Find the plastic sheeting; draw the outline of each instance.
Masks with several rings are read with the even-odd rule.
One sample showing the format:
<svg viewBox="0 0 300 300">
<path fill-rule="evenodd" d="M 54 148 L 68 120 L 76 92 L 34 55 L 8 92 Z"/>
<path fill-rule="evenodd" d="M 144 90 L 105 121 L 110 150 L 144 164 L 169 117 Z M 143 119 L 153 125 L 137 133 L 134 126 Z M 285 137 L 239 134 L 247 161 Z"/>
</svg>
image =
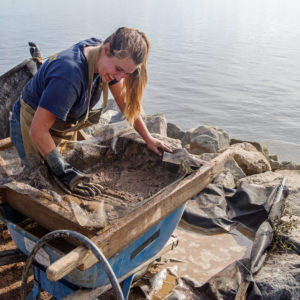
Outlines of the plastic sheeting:
<svg viewBox="0 0 300 300">
<path fill-rule="evenodd" d="M 254 234 L 254 239 L 250 257 L 239 260 L 230 265 L 214 276 L 202 286 L 193 285 L 193 289 L 200 299 L 212 299 L 223 300 L 236 299 L 238 293 L 241 297 L 247 295 L 247 300 L 258 299 L 262 299 L 261 294 L 253 278 L 254 274 L 258 272 L 262 265 L 267 254 L 267 250 L 273 239 L 273 224 L 281 216 L 281 208 L 284 197 L 282 193 L 282 184 L 275 188 L 257 186 L 242 182 L 236 190 L 227 189 L 222 187 L 211 184 L 204 190 L 188 202 L 183 217 L 184 221 L 198 227 L 207 232 L 230 231 L 234 228 L 244 228 Z"/>
</svg>

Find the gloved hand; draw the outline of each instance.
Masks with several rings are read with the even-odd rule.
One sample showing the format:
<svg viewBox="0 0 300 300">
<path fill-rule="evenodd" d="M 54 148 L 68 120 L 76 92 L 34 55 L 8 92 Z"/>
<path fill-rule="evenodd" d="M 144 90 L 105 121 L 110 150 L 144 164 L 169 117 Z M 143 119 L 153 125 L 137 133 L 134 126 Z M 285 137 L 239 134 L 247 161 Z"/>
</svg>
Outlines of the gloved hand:
<svg viewBox="0 0 300 300">
<path fill-rule="evenodd" d="M 66 191 L 66 187 L 68 189 L 67 192 L 73 192 L 85 196 L 95 196 L 101 193 L 102 187 L 101 185 L 90 182 L 90 177 L 73 167 L 67 162 L 65 160 L 58 150 L 55 149 L 45 156 L 45 160 L 51 171 L 56 178 L 60 186 Z"/>
</svg>

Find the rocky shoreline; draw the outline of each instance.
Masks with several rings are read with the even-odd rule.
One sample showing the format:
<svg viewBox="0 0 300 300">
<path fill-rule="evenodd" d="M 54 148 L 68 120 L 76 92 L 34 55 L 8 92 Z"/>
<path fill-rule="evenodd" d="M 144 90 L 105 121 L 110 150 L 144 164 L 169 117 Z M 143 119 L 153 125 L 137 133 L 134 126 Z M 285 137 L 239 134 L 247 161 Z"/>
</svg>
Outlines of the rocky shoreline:
<svg viewBox="0 0 300 300">
<path fill-rule="evenodd" d="M 292 162 L 280 162 L 275 154 L 269 154 L 268 148 L 264 144 L 254 141 L 231 139 L 228 133 L 221 129 L 213 126 L 204 125 L 185 131 L 181 130 L 176 124 L 168 123 L 163 114 L 147 115 L 143 113 L 143 118 L 150 132 L 157 138 L 162 140 L 170 145 L 172 149 L 184 148 L 191 154 L 203 160 L 209 161 L 220 153 L 229 149 L 234 153 L 233 158 L 226 163 L 223 172 L 211 183 L 215 186 L 230 190 L 236 190 L 244 183 L 261 188 L 276 188 L 284 176 L 286 182 L 284 187 L 280 218 L 274 222 L 272 241 L 265 251 L 264 264 L 254 273 L 249 285 L 254 283 L 259 290 L 263 299 L 300 299 L 300 176 L 300 165 Z M 130 135 L 141 141 L 138 134 L 128 125 L 127 121 L 123 120 L 121 114 L 113 100 L 109 100 L 108 105 L 105 109 L 98 124 L 86 129 L 85 133 L 90 140 L 105 140 L 120 136 Z M 238 278 L 238 286 L 233 287 L 228 283 L 229 277 L 237 274 L 234 266 L 230 265 L 212 278 L 212 285 L 225 279 L 222 289 L 222 295 L 215 299 L 243 299 L 235 297 L 236 291 L 243 283 L 242 279 Z M 197 299 L 207 299 L 207 290 L 212 289 L 207 284 L 200 286 L 193 281 L 185 279 L 186 290 L 193 290 L 193 295 L 197 295 Z M 176 290 L 167 299 L 171 300 L 182 299 Z M 3 159 L 16 159 L 11 156 Z"/>
<path fill-rule="evenodd" d="M 169 144 L 173 149 L 182 147 L 203 160 L 210 160 L 221 152 L 230 149 L 234 152 L 233 159 L 227 162 L 222 173 L 217 177 L 213 183 L 229 189 L 236 189 L 241 183 L 246 182 L 252 185 L 264 187 L 276 187 L 284 176 L 286 182 L 284 189 L 284 199 L 279 220 L 273 225 L 274 233 L 273 240 L 268 249 L 265 261 L 260 270 L 255 273 L 254 280 L 262 295 L 263 299 L 300 299 L 300 195 L 300 165 L 289 161 L 278 161 L 277 155 L 271 155 L 264 144 L 254 141 L 231 139 L 225 131 L 214 126 L 204 125 L 185 131 L 181 130 L 176 124 L 168 123 L 163 114 L 147 115 L 143 113 L 143 118 L 149 130 L 153 135 Z M 101 138 L 113 135 L 125 135 L 134 132 L 122 118 L 112 99 L 104 111 L 99 124 L 86 130 L 87 134 L 95 138 Z"/>
</svg>

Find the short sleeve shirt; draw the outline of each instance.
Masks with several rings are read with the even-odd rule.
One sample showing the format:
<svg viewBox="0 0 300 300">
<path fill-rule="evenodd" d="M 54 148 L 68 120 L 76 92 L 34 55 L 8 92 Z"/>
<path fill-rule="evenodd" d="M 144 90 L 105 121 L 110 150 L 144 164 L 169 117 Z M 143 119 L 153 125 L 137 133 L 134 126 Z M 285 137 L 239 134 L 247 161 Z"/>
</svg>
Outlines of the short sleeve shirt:
<svg viewBox="0 0 300 300">
<path fill-rule="evenodd" d="M 99 45 L 102 41 L 96 38 L 92 38 L 80 42 L 69 48 L 50 57 L 39 69 L 33 78 L 27 83 L 22 92 L 22 96 L 25 102 L 31 106 L 35 111 L 39 105 L 53 114 L 59 119 L 66 122 L 72 123 L 84 117 L 88 108 L 88 64 L 84 52 L 84 47 Z M 101 87 L 102 79 L 98 74 L 94 76 L 92 87 L 92 94 L 91 98 L 90 109 L 94 107 L 99 100 L 101 95 Z M 20 112 L 20 105 L 19 100 L 15 103 L 14 114 L 19 118 Z M 116 83 L 116 81 L 111 81 L 110 85 Z"/>
</svg>

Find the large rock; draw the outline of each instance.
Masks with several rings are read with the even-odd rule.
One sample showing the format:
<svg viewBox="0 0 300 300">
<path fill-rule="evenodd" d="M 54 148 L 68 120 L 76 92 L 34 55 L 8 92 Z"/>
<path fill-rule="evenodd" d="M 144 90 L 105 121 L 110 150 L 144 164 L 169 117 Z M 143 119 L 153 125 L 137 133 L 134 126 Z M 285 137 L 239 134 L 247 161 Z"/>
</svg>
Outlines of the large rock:
<svg viewBox="0 0 300 300">
<path fill-rule="evenodd" d="M 263 173 L 271 170 L 271 168 L 270 164 L 265 156 L 260 152 L 255 152 L 239 149 L 241 150 L 235 150 L 234 157 L 235 160 L 239 166 L 244 172 L 247 176 L 249 176 L 255 174 Z"/>
<path fill-rule="evenodd" d="M 260 271 L 255 275 L 254 279 L 258 287 L 262 294 L 262 299 L 266 300 L 283 299 L 300 299 L 300 274 L 299 255 L 295 253 L 276 253 L 269 256 L 268 257 Z"/>
<path fill-rule="evenodd" d="M 225 170 L 212 182 L 215 184 L 220 185 L 226 188 L 233 189 L 237 186 L 236 185 L 234 178 L 232 174 L 229 170 Z"/>
<path fill-rule="evenodd" d="M 177 139 L 170 138 L 166 136 L 154 133 L 153 132 L 152 136 L 160 140 L 169 145 L 172 150 L 180 148 L 182 148 L 181 140 Z"/>
<path fill-rule="evenodd" d="M 255 146 L 254 146 L 251 144 L 247 142 L 242 142 L 244 143 L 238 143 L 231 145 L 230 145 L 229 149 L 231 149 L 235 151 L 238 150 L 244 150 L 254 152 L 258 152 L 258 151 Z"/>
<path fill-rule="evenodd" d="M 185 133 L 184 131 L 175 124 L 171 123 L 167 123 L 167 136 L 171 138 L 177 139 L 181 139 L 180 140 L 184 137 Z"/>
<path fill-rule="evenodd" d="M 279 185 L 282 178 L 283 177 L 279 174 L 275 173 L 271 171 L 267 171 L 269 172 L 266 172 L 249 176 L 246 177 L 239 180 L 238 179 L 237 185 L 240 185 L 242 182 L 246 182 L 250 184 L 259 185 L 265 187 L 274 187 Z"/>
<path fill-rule="evenodd" d="M 113 99 L 108 99 L 107 105 L 106 106 L 103 110 L 103 114 L 104 113 L 109 110 L 113 110 L 117 112 L 120 112 L 120 110 L 115 100 Z"/>
<path fill-rule="evenodd" d="M 275 160 L 271 159 L 269 160 L 273 171 L 280 170 L 300 170 L 300 165 L 295 163 L 291 161 L 285 161 L 279 162 Z"/>
<path fill-rule="evenodd" d="M 189 151 L 194 154 L 211 153 L 215 153 L 221 151 L 229 146 L 229 137 L 227 133 L 223 130 L 212 126 L 204 125 L 199 127 L 194 130 L 190 130 L 184 135 L 183 140 L 183 145 L 190 144 Z"/>
<path fill-rule="evenodd" d="M 87 134 L 95 137 L 99 137 L 104 134 L 105 136 L 108 130 L 111 135 L 111 131 L 115 132 L 117 135 L 120 130 L 127 129 L 134 129 L 129 124 L 122 116 L 120 111 L 114 109 L 115 107 L 112 101 L 107 102 L 110 103 L 103 112 L 98 123 L 98 124 L 89 127 L 84 130 Z M 165 116 L 162 114 L 156 114 L 154 115 L 143 115 L 143 119 L 150 133 L 156 133 L 167 137 L 167 124 Z"/>
<path fill-rule="evenodd" d="M 281 233 L 280 234 L 280 239 L 276 240 L 281 240 L 283 245 L 286 245 L 286 247 L 292 249 L 298 253 L 300 256 L 300 229 L 299 231 L 300 225 L 300 216 L 296 216 L 295 215 L 291 216 L 283 216 L 281 219 L 281 228 L 283 229 Z M 298 194 L 298 196 L 298 202 L 300 199 Z"/>
<path fill-rule="evenodd" d="M 187 130 L 184 135 L 182 139 L 181 138 L 182 144 L 182 146 L 185 147 L 187 145 L 189 145 L 192 137 L 192 133 L 197 129 L 194 128 L 190 128 L 192 129 Z"/>
<path fill-rule="evenodd" d="M 159 134 L 153 133 L 152 136 L 165 143 L 166 144 L 173 150 L 180 148 L 182 148 L 181 141 L 182 140 L 176 139 L 175 139 L 165 136 Z M 144 142 L 140 135 L 134 131 L 129 131 L 129 132 L 124 134 L 123 136 L 127 136 L 138 141 L 143 143 Z"/>
<path fill-rule="evenodd" d="M 218 153 L 204 153 L 197 156 L 200 160 L 201 159 L 207 161 L 209 161 L 213 159 L 218 156 Z"/>
<path fill-rule="evenodd" d="M 246 175 L 243 171 L 238 165 L 234 159 L 231 159 L 225 163 L 224 168 L 224 169 L 229 171 L 233 176 L 235 182 L 236 182 L 241 179 L 246 177 Z"/>
<path fill-rule="evenodd" d="M 242 182 L 246 182 L 250 184 L 260 185 L 266 187 L 271 187 L 278 186 L 280 182 L 283 177 L 285 178 L 285 189 L 290 193 L 296 193 L 300 192 L 300 171 L 296 170 L 279 170 L 275 172 L 270 171 L 262 173 L 249 176 L 246 177 L 239 180 L 238 183 L 239 184 Z M 299 203 L 299 217 L 300 215 L 300 201 L 292 201 L 296 203 L 295 204 Z"/>
<path fill-rule="evenodd" d="M 164 114 L 160 113 L 152 115 L 147 115 L 143 116 L 143 119 L 150 133 L 155 133 L 159 134 L 163 136 L 167 136 L 167 122 L 165 117 Z"/>
<path fill-rule="evenodd" d="M 300 170 L 278 170 L 274 172 L 277 174 L 278 174 L 286 179 L 286 185 L 290 187 L 288 188 L 291 190 L 299 191 L 300 193 Z M 300 206 L 300 203 L 299 204 Z M 300 214 L 299 215 L 300 217 Z"/>
<path fill-rule="evenodd" d="M 105 141 L 117 136 L 130 132 L 135 132 L 134 130 L 129 124 L 126 120 L 119 122 L 108 124 L 107 121 L 108 120 L 100 119 L 100 121 L 97 125 L 91 126 L 86 129 L 85 130 L 86 133 L 91 135 L 99 140 Z"/>
<path fill-rule="evenodd" d="M 289 194 L 285 202 L 284 215 L 291 216 L 300 216 L 300 192 L 295 190 L 291 191 L 289 189 Z"/>
<path fill-rule="evenodd" d="M 262 153 L 267 157 L 269 157 L 269 152 L 265 144 L 259 142 L 247 141 L 235 139 L 231 139 L 230 141 L 230 145 L 243 143 L 247 143 L 253 145 L 258 151 Z"/>
<path fill-rule="evenodd" d="M 224 169 L 222 173 L 214 180 L 214 183 L 217 184 L 224 186 L 224 187 L 232 189 L 236 187 L 237 182 L 241 179 L 246 177 L 245 173 L 243 171 L 238 165 L 233 158 L 224 164 Z"/>
</svg>

